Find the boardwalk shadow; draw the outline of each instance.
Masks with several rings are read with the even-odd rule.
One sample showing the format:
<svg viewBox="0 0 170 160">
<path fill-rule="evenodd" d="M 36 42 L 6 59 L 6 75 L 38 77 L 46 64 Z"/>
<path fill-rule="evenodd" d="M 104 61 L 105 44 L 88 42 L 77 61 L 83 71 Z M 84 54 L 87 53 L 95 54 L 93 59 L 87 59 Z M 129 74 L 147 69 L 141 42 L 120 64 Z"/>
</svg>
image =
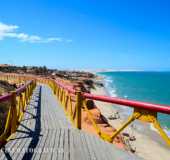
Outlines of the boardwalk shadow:
<svg viewBox="0 0 170 160">
<path fill-rule="evenodd" d="M 22 159 L 24 160 L 27 159 L 32 159 L 32 157 L 35 151 L 35 149 L 39 141 L 41 129 L 41 89 L 42 89 L 40 85 L 38 99 L 34 101 L 37 101 L 37 103 L 38 101 L 37 106 L 33 106 L 37 109 L 36 115 L 33 115 L 33 117 L 35 120 L 35 126 L 34 130 L 29 130 L 28 128 L 29 134 L 30 138 L 31 136 L 31 141 L 26 152 L 25 153 Z M 29 111 L 28 113 L 30 114 Z"/>
<path fill-rule="evenodd" d="M 31 159 L 34 153 L 35 152 L 33 152 L 37 145 L 39 140 L 41 129 L 41 87 L 39 87 L 33 95 L 30 103 L 26 112 L 25 111 L 25 116 L 26 114 L 28 115 L 29 113 L 29 117 L 31 116 L 31 118 L 30 118 L 26 118 L 21 121 L 19 129 L 17 129 L 16 134 L 23 134 L 23 136 L 20 136 L 10 140 L 13 141 L 21 139 L 27 138 L 31 139 L 31 141 L 27 148 L 27 149 L 22 159 Z M 8 150 L 10 148 L 6 148 L 6 146 L 5 145 L 2 149 L 3 152 L 5 156 L 5 159 L 10 160 L 14 159 L 12 158 L 14 153 L 10 153 L 12 152 Z M 35 127 L 31 128 L 23 123 L 24 121 L 28 121 L 30 120 L 34 120 L 35 122 Z M 31 109 L 35 110 L 35 115 L 30 112 Z"/>
</svg>

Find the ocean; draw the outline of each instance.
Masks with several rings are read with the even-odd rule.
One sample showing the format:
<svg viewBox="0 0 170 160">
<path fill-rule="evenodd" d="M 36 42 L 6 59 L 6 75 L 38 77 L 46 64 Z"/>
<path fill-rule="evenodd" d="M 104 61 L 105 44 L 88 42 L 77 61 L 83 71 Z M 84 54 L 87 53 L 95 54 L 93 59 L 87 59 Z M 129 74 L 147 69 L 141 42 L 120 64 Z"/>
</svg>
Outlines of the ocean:
<svg viewBox="0 0 170 160">
<path fill-rule="evenodd" d="M 105 80 L 105 85 L 111 96 L 116 97 L 124 98 L 128 99 L 141 101 L 146 102 L 150 102 L 152 103 L 170 105 L 170 72 L 126 72 L 120 71 L 122 72 L 102 72 L 98 73 L 98 74 L 103 76 Z M 160 120 L 161 125 L 168 134 L 170 137 L 170 115 L 163 114 L 159 113 L 158 116 L 159 122 Z"/>
</svg>

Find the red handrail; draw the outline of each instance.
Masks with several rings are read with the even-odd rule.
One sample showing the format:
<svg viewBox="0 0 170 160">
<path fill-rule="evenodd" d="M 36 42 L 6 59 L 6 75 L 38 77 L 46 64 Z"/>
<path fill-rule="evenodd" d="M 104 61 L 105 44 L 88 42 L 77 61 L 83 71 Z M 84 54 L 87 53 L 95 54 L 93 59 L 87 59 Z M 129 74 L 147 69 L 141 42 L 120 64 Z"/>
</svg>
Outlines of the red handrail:
<svg viewBox="0 0 170 160">
<path fill-rule="evenodd" d="M 11 93 L 7 93 L 6 95 L 0 96 L 0 102 L 2 102 L 6 101 L 10 99 L 12 95 Z"/>
<path fill-rule="evenodd" d="M 117 104 L 130 107 L 135 108 L 144 109 L 157 112 L 168 114 L 170 114 L 170 106 L 166 105 L 162 105 L 150 103 L 138 101 L 133 100 L 129 100 L 121 98 L 105 96 L 91 94 L 89 93 L 82 93 L 83 97 L 88 99 L 102 101 L 102 102 L 106 102 L 114 104 Z M 65 89 L 71 93 L 74 94 L 76 93 L 76 90 L 72 87 L 69 85 L 67 85 L 61 82 L 62 81 L 55 80 L 55 83 L 61 87 L 61 88 Z"/>
<path fill-rule="evenodd" d="M 57 80 L 55 80 L 55 83 L 61 87 L 61 88 L 65 89 L 69 92 L 73 94 L 77 93 L 76 92 L 76 90 L 74 89 L 72 89 L 74 88 L 69 85 L 66 85 L 61 82 Z"/>
<path fill-rule="evenodd" d="M 17 89 L 16 90 L 16 94 L 18 95 L 27 89 L 25 88 L 32 83 L 32 81 L 28 81 L 27 83 L 26 81 L 26 84 Z"/>
<path fill-rule="evenodd" d="M 107 96 L 101 96 L 87 93 L 83 93 L 84 98 L 87 98 L 92 100 L 96 100 L 104 102 L 112 103 L 121 105 L 125 106 L 134 107 L 132 108 L 146 109 L 152 111 L 159 112 L 167 114 L 170 114 L 170 106 L 165 105 L 161 105 L 150 103 L 137 101 L 124 99 L 120 98 L 116 98 Z"/>
<path fill-rule="evenodd" d="M 32 83 L 34 81 L 27 81 L 29 82 L 25 82 L 27 83 L 21 87 L 17 89 L 16 90 L 16 94 L 18 95 L 24 91 L 25 91 L 26 87 Z M 12 95 L 11 93 L 7 93 L 6 95 L 0 96 L 0 102 L 4 102 L 5 101 L 10 100 L 10 99 Z"/>
</svg>

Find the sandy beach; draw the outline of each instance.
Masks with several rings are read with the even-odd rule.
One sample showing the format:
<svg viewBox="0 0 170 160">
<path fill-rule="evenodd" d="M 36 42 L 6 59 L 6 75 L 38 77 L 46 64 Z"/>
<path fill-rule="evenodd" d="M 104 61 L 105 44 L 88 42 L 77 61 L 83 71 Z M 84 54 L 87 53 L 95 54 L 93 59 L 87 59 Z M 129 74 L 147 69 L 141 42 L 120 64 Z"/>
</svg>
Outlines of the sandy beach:
<svg viewBox="0 0 170 160">
<path fill-rule="evenodd" d="M 150 124 L 145 123 L 137 121 L 135 121 L 130 125 L 123 131 L 121 132 L 129 136 L 124 136 L 127 140 L 129 148 L 130 148 L 136 152 L 133 153 L 145 160 L 170 160 L 170 149 L 156 131 L 151 130 Z M 99 108 L 103 116 L 107 119 L 109 124 L 115 128 L 119 128 L 126 119 L 127 121 L 127 116 L 125 107 L 119 106 L 97 101 L 95 101 L 96 106 Z M 98 95 L 108 95 L 108 92 L 105 87 L 103 87 L 95 86 L 95 89 L 91 89 L 91 93 Z M 129 137 L 135 137 L 135 140 L 131 141 L 130 142 Z M 111 117 L 115 117 L 113 116 L 118 115 L 117 119 L 109 118 Z"/>
</svg>

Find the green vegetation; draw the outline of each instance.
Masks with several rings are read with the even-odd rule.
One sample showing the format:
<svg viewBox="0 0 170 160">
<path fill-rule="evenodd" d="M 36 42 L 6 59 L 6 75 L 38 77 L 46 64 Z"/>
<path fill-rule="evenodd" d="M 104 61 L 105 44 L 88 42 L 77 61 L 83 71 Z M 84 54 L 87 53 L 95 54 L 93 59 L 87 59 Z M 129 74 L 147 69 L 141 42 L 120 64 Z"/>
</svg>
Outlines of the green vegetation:
<svg viewBox="0 0 170 160">
<path fill-rule="evenodd" d="M 47 69 L 47 68 L 46 66 L 40 67 L 30 66 L 32 67 L 26 66 L 21 67 L 19 66 L 0 66 L 0 72 L 11 73 L 26 73 L 30 74 L 43 75 L 47 75 L 47 74 L 52 72 L 52 70 Z"/>
</svg>

